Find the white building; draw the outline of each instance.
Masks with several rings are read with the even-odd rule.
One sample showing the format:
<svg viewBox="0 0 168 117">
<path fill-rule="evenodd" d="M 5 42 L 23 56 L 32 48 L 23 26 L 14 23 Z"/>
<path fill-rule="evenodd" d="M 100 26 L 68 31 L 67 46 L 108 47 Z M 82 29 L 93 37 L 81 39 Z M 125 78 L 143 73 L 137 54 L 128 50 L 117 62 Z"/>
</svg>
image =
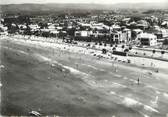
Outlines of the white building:
<svg viewBox="0 0 168 117">
<path fill-rule="evenodd" d="M 164 21 L 163 21 L 161 25 L 167 27 L 168 27 L 168 21 L 166 20 Z"/>
<path fill-rule="evenodd" d="M 122 32 L 122 40 L 125 42 L 129 42 L 131 39 L 131 30 L 126 28 L 126 30 L 125 28 Z"/>
<path fill-rule="evenodd" d="M 36 24 L 30 24 L 29 26 L 31 30 L 32 31 L 36 31 L 40 29 L 40 27 Z"/>
<path fill-rule="evenodd" d="M 113 25 L 110 27 L 111 31 L 120 31 L 121 29 L 122 28 L 118 25 Z"/>
<path fill-rule="evenodd" d="M 141 43 L 142 45 L 155 46 L 157 45 L 157 37 L 153 34 L 146 33 L 142 33 L 138 35 L 138 39 Z"/>
<path fill-rule="evenodd" d="M 122 32 L 120 31 L 113 31 L 112 33 L 111 31 L 112 41 L 115 43 L 121 43 L 123 41 L 122 38 Z"/>
<path fill-rule="evenodd" d="M 93 33 L 90 31 L 75 31 L 75 37 L 91 37 L 89 36 Z"/>
<path fill-rule="evenodd" d="M 55 31 L 56 29 L 55 25 L 54 24 L 50 24 L 48 27 L 49 30 L 51 31 Z"/>
<path fill-rule="evenodd" d="M 0 35 L 8 35 L 7 29 L 9 28 L 6 27 L 1 24 L 0 25 Z"/>
<path fill-rule="evenodd" d="M 0 25 L 0 29 L 4 31 L 7 31 L 8 28 L 1 24 Z"/>
<path fill-rule="evenodd" d="M 140 29 L 133 29 L 132 31 L 132 35 L 131 36 L 133 40 L 136 40 L 138 35 L 144 32 Z"/>
</svg>

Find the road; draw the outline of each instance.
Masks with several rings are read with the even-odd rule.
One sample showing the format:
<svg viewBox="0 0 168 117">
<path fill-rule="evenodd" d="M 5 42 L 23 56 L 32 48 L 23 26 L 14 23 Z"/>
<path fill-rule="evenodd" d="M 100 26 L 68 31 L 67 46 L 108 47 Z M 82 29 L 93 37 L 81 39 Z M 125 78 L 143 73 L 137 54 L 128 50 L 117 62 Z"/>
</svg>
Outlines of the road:
<svg viewBox="0 0 168 117">
<path fill-rule="evenodd" d="M 168 71 L 167 63 L 155 60 L 160 64 L 159 73 L 154 73 L 149 66 L 142 66 L 118 62 L 105 59 L 100 59 L 87 53 L 88 49 L 77 48 L 71 45 L 57 44 L 50 44 L 14 39 L 5 36 L 5 39 L 1 39 L 1 65 L 5 66 L 1 68 L 1 84 L 2 82 L 1 91 L 1 113 L 4 115 L 29 115 L 29 112 L 33 110 L 38 111 L 43 115 L 77 116 L 104 116 L 127 117 L 164 117 L 168 112 L 168 80 L 167 78 L 168 74 L 167 69 Z M 138 78 L 141 80 L 138 86 Z M 143 60 L 146 61 L 145 57 Z"/>
</svg>

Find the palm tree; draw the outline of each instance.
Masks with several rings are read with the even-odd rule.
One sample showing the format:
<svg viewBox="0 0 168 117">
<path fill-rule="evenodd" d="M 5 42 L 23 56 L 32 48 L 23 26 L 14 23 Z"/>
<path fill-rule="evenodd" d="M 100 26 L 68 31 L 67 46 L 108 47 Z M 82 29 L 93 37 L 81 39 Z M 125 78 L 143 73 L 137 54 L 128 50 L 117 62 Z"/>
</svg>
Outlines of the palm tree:
<svg viewBox="0 0 168 117">
<path fill-rule="evenodd" d="M 88 44 L 87 43 L 87 47 L 90 47 L 92 45 Z"/>
<path fill-rule="evenodd" d="M 113 47 L 113 44 L 110 44 L 110 47 Z"/>
<path fill-rule="evenodd" d="M 129 46 L 129 50 L 132 50 L 132 46 Z"/>
<path fill-rule="evenodd" d="M 114 48 L 111 50 L 116 51 L 116 47 L 112 47 Z"/>
<path fill-rule="evenodd" d="M 165 53 L 165 51 L 163 49 L 161 52 L 162 58 Z"/>
<path fill-rule="evenodd" d="M 102 44 L 100 41 L 99 45 L 101 46 Z"/>
<path fill-rule="evenodd" d="M 127 52 L 125 53 L 129 52 L 129 49 L 125 49 L 124 52 Z"/>
<path fill-rule="evenodd" d="M 156 50 L 152 50 L 152 54 L 153 52 L 152 57 L 153 57 L 156 52 Z"/>
<path fill-rule="evenodd" d="M 125 46 L 126 45 L 122 45 L 122 50 L 124 50 Z"/>
<path fill-rule="evenodd" d="M 102 49 L 102 53 L 105 54 L 107 53 L 107 50 L 106 49 Z"/>
</svg>

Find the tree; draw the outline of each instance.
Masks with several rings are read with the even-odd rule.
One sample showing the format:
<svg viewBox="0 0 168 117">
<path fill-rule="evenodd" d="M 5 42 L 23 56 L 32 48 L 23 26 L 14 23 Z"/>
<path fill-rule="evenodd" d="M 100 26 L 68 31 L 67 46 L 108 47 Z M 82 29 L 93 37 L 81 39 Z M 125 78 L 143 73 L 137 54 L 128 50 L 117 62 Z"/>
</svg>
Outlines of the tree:
<svg viewBox="0 0 168 117">
<path fill-rule="evenodd" d="M 29 16 L 18 16 L 17 20 L 19 24 L 25 24 L 23 23 L 30 24 L 30 20 Z"/>
<path fill-rule="evenodd" d="M 44 22 L 41 22 L 37 24 L 40 26 L 40 29 L 48 28 L 48 24 Z"/>
<path fill-rule="evenodd" d="M 125 49 L 124 52 L 127 52 L 125 53 L 129 52 L 129 49 Z"/>
<path fill-rule="evenodd" d="M 74 34 L 76 30 L 75 28 L 72 28 L 67 30 L 68 35 L 73 36 L 74 36 Z"/>
<path fill-rule="evenodd" d="M 161 52 L 162 58 L 165 53 L 165 51 L 163 49 Z"/>
<path fill-rule="evenodd" d="M 17 24 L 9 24 L 8 27 L 8 32 L 12 34 L 13 33 L 14 33 L 18 32 L 19 28 Z"/>
<path fill-rule="evenodd" d="M 129 50 L 132 50 L 132 46 L 129 46 Z"/>
<path fill-rule="evenodd" d="M 163 41 L 163 45 L 168 45 L 168 39 L 166 39 Z"/>
<path fill-rule="evenodd" d="M 106 43 L 104 43 L 105 48 L 106 47 Z"/>
<path fill-rule="evenodd" d="M 116 51 L 116 47 L 112 47 L 114 48 L 111 50 Z"/>
<path fill-rule="evenodd" d="M 87 47 L 90 47 L 92 45 L 88 44 L 87 43 Z"/>
<path fill-rule="evenodd" d="M 156 52 L 156 50 L 152 50 L 152 54 L 153 52 L 152 57 Z"/>
<path fill-rule="evenodd" d="M 99 45 L 101 46 L 102 44 L 100 41 Z"/>
<path fill-rule="evenodd" d="M 110 47 L 113 47 L 113 44 L 110 44 Z"/>
<path fill-rule="evenodd" d="M 124 50 L 125 46 L 126 45 L 122 45 L 122 50 Z"/>
<path fill-rule="evenodd" d="M 107 50 L 106 49 L 102 49 L 102 53 L 105 54 L 107 53 Z"/>
<path fill-rule="evenodd" d="M 42 36 L 47 38 L 48 37 L 50 36 L 50 33 L 48 32 L 42 32 Z"/>
<path fill-rule="evenodd" d="M 27 23 L 26 25 L 26 29 L 24 31 L 24 35 L 31 35 L 31 29 Z"/>
</svg>

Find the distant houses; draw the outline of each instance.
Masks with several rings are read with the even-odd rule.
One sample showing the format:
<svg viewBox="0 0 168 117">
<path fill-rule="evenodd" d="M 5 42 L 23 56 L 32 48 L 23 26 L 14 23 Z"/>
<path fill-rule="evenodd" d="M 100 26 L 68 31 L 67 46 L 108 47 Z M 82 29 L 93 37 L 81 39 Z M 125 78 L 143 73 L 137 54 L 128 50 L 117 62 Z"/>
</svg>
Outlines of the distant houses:
<svg viewBox="0 0 168 117">
<path fill-rule="evenodd" d="M 3 32 L 3 27 L 6 27 L 5 33 L 6 32 L 13 34 L 34 35 L 38 36 L 49 37 L 56 37 L 64 39 L 67 37 L 76 40 L 83 41 L 104 43 L 115 44 L 121 44 L 119 43 L 128 44 L 134 42 L 138 42 L 141 40 L 142 45 L 146 45 L 145 44 L 150 46 L 155 45 L 156 38 L 158 42 L 162 42 L 166 39 L 168 38 L 168 20 L 164 19 L 157 18 L 156 16 L 140 17 L 125 17 L 124 15 L 120 15 L 114 14 L 116 15 L 108 14 L 109 15 L 101 14 L 97 15 L 91 15 L 79 17 L 77 16 L 65 15 L 65 17 L 59 16 L 54 17 L 56 18 L 39 16 L 31 18 L 27 16 L 19 16 L 9 17 L 2 19 L 0 24 L 4 26 L 0 26 L 0 31 Z M 148 38 L 145 40 L 143 39 L 147 37 Z M 148 41 L 147 43 L 146 40 Z"/>
</svg>

